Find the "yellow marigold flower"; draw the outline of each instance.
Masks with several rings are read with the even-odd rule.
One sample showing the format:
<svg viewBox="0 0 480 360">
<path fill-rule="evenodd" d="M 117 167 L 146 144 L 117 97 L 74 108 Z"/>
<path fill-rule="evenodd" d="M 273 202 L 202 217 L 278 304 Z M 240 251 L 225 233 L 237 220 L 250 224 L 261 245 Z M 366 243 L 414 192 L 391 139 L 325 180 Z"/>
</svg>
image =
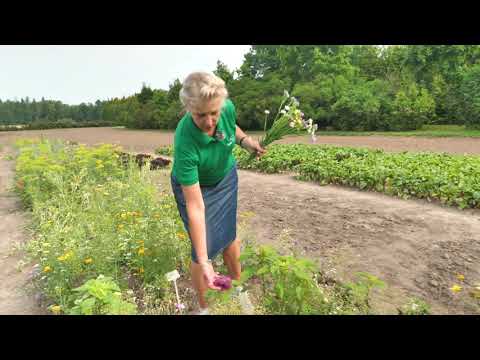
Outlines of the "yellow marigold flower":
<svg viewBox="0 0 480 360">
<path fill-rule="evenodd" d="M 179 238 L 184 239 L 186 238 L 185 234 L 180 232 L 178 232 L 177 235 Z"/>
<path fill-rule="evenodd" d="M 86 264 L 90 264 L 94 261 L 93 260 L 92 258 L 88 258 L 84 260 L 84 263 Z"/>
<path fill-rule="evenodd" d="M 70 251 L 68 252 L 63 255 L 58 257 L 57 259 L 60 261 L 65 261 L 69 259 L 73 254 L 73 251 Z"/>
<path fill-rule="evenodd" d="M 123 224 L 119 224 L 118 227 L 119 230 L 123 229 L 124 225 Z"/>
<path fill-rule="evenodd" d="M 463 274 L 459 274 L 456 276 L 459 281 L 464 281 L 465 278 Z"/>
<path fill-rule="evenodd" d="M 43 272 L 45 272 L 46 273 L 51 271 L 53 269 L 49 266 L 45 266 L 43 270 Z"/>
<path fill-rule="evenodd" d="M 61 306 L 57 305 L 53 305 L 55 306 L 51 306 L 50 309 L 53 312 L 51 313 L 58 314 L 60 313 L 62 309 Z"/>
<path fill-rule="evenodd" d="M 145 251 L 144 247 L 140 247 L 142 248 L 139 248 L 138 253 L 138 255 L 144 255 Z"/>
<path fill-rule="evenodd" d="M 454 284 L 450 289 L 453 293 L 457 293 L 461 291 L 462 289 L 462 287 L 456 284 Z"/>
</svg>

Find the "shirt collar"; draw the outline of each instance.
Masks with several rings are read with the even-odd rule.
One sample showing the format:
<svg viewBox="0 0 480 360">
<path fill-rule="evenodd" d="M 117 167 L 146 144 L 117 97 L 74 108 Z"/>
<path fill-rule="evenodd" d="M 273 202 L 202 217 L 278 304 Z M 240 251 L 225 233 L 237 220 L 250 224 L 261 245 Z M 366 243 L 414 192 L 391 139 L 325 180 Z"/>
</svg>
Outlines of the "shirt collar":
<svg viewBox="0 0 480 360">
<path fill-rule="evenodd" d="M 202 145 L 207 145 L 212 142 L 216 142 L 219 141 L 216 136 L 218 134 L 222 132 L 225 137 L 225 132 L 223 128 L 222 114 L 221 114 L 217 123 L 216 133 L 213 137 L 208 135 L 199 128 L 195 123 L 190 113 L 188 113 L 187 120 L 190 123 L 191 133 L 196 140 Z"/>
</svg>

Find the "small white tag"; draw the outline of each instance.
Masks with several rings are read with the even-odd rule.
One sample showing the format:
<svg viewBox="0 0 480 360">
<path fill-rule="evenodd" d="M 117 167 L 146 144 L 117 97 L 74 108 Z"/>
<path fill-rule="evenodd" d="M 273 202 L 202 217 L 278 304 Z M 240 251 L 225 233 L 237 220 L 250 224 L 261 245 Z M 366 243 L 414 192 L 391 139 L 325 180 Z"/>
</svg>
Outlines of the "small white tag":
<svg viewBox="0 0 480 360">
<path fill-rule="evenodd" d="M 165 275 L 168 281 L 173 281 L 177 280 L 180 276 L 180 275 L 177 270 L 175 270 L 170 272 Z"/>
</svg>

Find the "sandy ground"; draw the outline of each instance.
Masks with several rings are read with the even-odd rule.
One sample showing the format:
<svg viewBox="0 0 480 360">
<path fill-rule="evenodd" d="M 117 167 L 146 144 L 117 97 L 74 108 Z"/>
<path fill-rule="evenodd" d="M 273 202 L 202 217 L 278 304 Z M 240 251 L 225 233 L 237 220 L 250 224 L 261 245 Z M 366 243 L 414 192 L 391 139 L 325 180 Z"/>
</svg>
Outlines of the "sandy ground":
<svg viewBox="0 0 480 360">
<path fill-rule="evenodd" d="M 29 288 L 32 269 L 31 264 L 24 264 L 24 253 L 21 246 L 30 238 L 24 229 L 28 221 L 28 216 L 22 209 L 18 197 L 10 191 L 14 175 L 14 161 L 6 160 L 5 156 L 12 153 L 10 148 L 4 147 L 0 154 L 0 257 L 2 266 L 0 268 L 0 315 L 37 315 L 45 313 L 42 309 L 38 307 L 34 297 Z"/>
<path fill-rule="evenodd" d="M 455 283 L 463 284 L 456 279 L 457 274 L 465 275 L 465 284 L 471 285 L 480 282 L 480 212 L 472 210 L 462 211 L 418 200 L 403 200 L 371 192 L 364 192 L 336 186 L 322 186 L 312 183 L 295 180 L 291 175 L 269 175 L 239 170 L 239 214 L 252 214 L 251 218 L 242 236 L 261 244 L 271 244 L 285 250 L 294 249 L 299 254 L 313 259 L 326 271 L 341 280 L 351 280 L 356 271 L 365 271 L 375 275 L 387 283 L 387 289 L 375 293 L 373 305 L 378 313 L 392 314 L 412 296 L 421 298 L 431 305 L 434 314 L 463 314 L 478 313 L 479 309 L 465 292 L 452 296 L 449 288 Z M 456 153 L 480 154 L 480 139 L 457 138 L 337 137 L 319 137 L 319 143 L 380 148 L 390 151 L 416 150 L 421 151 L 442 151 Z M 30 137 L 33 133 L 91 144 L 105 142 L 122 144 L 126 150 L 141 152 L 152 152 L 156 147 L 172 143 L 172 134 L 148 131 L 132 131 L 117 129 L 86 129 L 58 130 L 28 132 Z M 13 217 L 3 222 L 2 226 L 7 226 L 13 235 L 2 237 L 1 243 L 4 248 L 7 242 L 12 242 L 23 223 L 23 219 Z M 2 195 L 2 214 L 18 209 L 14 199 Z M 8 143 L 23 134 L 16 133 L 0 133 L 0 143 Z M 168 173 L 159 176 L 159 183 L 169 189 Z M 0 281 L 7 279 L 13 275 L 0 275 Z M 8 271 L 14 273 L 12 262 Z M 295 140 L 309 142 L 308 138 L 300 139 Z M 6 165 L 2 162 L 2 176 Z M 4 294 L 7 285 L 1 285 Z M 284 141 L 291 142 L 293 137 Z"/>
<path fill-rule="evenodd" d="M 15 139 L 21 137 L 34 137 L 59 138 L 92 145 L 102 143 L 108 143 L 121 144 L 127 150 L 139 152 L 153 152 L 158 146 L 173 144 L 173 133 L 165 131 L 139 130 L 131 130 L 116 128 L 85 128 L 81 129 L 61 129 L 6 132 L 0 132 L 0 144 L 10 143 Z M 345 146 L 358 146 L 372 148 L 381 148 L 387 151 L 426 151 L 445 152 L 463 154 L 480 154 L 480 138 L 431 138 L 409 137 L 359 136 L 323 136 L 319 133 L 317 143 Z M 279 143 L 310 143 L 310 139 L 307 135 L 303 137 L 289 137 L 284 139 Z"/>
</svg>

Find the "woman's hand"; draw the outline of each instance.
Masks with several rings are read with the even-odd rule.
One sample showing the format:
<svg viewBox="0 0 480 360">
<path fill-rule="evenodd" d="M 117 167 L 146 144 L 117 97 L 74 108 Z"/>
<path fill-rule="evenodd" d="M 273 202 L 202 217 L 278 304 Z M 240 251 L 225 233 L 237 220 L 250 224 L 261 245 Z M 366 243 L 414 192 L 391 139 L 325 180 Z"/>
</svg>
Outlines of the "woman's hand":
<svg viewBox="0 0 480 360">
<path fill-rule="evenodd" d="M 243 141 L 243 146 L 245 149 L 251 153 L 255 153 L 256 154 L 256 158 L 258 159 L 266 153 L 266 150 L 262 147 L 261 146 L 258 141 L 253 139 L 250 136 Z"/>
<path fill-rule="evenodd" d="M 219 274 L 214 271 L 213 266 L 210 262 L 202 262 L 204 263 L 200 263 L 200 264 L 205 281 L 208 287 L 208 288 L 216 290 L 221 290 L 221 288 L 217 286 L 214 285 L 215 278 Z"/>
</svg>

